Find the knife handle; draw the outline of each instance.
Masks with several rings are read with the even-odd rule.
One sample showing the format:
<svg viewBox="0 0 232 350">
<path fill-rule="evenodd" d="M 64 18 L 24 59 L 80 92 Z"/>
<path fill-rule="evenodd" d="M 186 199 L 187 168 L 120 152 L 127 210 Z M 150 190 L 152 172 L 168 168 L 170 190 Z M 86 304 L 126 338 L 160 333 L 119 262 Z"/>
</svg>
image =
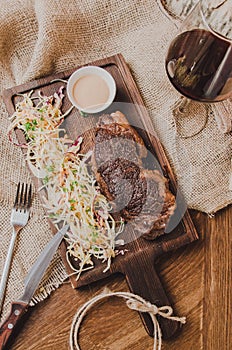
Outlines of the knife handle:
<svg viewBox="0 0 232 350">
<path fill-rule="evenodd" d="M 9 340 L 9 339 L 15 331 L 16 325 L 18 325 L 20 320 L 27 310 L 28 306 L 28 304 L 23 302 L 18 301 L 16 302 L 12 302 L 11 304 L 11 308 L 10 312 L 6 318 L 3 322 L 0 327 L 0 350 L 6 349 L 5 347 Z"/>
</svg>

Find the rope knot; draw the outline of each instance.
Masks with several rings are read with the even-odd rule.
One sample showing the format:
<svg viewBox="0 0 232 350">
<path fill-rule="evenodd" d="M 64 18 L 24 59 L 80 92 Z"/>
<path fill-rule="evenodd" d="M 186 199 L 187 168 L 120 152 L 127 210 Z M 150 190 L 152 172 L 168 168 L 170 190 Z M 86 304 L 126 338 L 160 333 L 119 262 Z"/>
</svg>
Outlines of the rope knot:
<svg viewBox="0 0 232 350">
<path fill-rule="evenodd" d="M 130 309 L 141 312 L 146 312 L 151 313 L 154 315 L 158 314 L 159 313 L 159 309 L 156 305 L 152 304 L 149 302 L 143 302 L 136 300 L 132 299 L 128 299 L 126 302 L 127 305 Z"/>
</svg>

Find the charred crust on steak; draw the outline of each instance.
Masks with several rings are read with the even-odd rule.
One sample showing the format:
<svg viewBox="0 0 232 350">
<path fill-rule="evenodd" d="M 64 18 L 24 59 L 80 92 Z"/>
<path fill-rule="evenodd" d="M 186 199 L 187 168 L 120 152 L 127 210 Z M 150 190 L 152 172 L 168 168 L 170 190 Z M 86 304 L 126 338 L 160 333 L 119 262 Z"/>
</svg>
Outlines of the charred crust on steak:
<svg viewBox="0 0 232 350">
<path fill-rule="evenodd" d="M 145 169 L 141 171 L 141 176 L 145 177 L 147 185 L 147 197 L 139 216 L 135 218 L 132 224 L 134 228 L 134 230 L 139 232 L 145 238 L 150 240 L 154 239 L 162 234 L 170 217 L 174 213 L 175 205 L 175 199 L 174 195 L 170 192 L 168 186 L 168 182 L 166 178 L 162 176 L 160 172 L 156 170 L 145 170 Z"/>
<path fill-rule="evenodd" d="M 142 167 L 142 159 L 147 156 L 147 150 L 142 139 L 135 129 L 129 124 L 125 116 L 120 112 L 116 112 L 109 115 L 104 115 L 100 117 L 95 134 L 95 146 L 93 156 L 94 171 L 98 182 L 102 192 L 113 205 L 113 211 L 118 214 L 133 226 L 134 230 L 147 239 L 153 239 L 162 234 L 169 220 L 175 209 L 175 196 L 169 191 L 168 180 L 157 170 L 148 170 Z"/>
<path fill-rule="evenodd" d="M 136 130 L 129 124 L 126 118 L 123 113 L 118 111 L 114 113 L 102 115 L 99 119 L 98 124 L 98 129 L 96 135 L 96 142 L 105 142 L 106 140 L 110 140 L 114 138 L 118 138 L 127 140 L 132 141 L 136 147 L 137 152 L 137 156 L 141 159 L 147 157 L 147 150 L 144 144 L 143 140 Z"/>
</svg>

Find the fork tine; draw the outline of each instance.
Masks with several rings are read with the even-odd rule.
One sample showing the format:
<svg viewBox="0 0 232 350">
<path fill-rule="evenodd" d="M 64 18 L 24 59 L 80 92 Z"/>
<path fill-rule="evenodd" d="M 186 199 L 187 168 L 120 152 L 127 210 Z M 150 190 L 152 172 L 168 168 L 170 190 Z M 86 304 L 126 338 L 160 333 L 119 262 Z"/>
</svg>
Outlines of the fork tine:
<svg viewBox="0 0 232 350">
<path fill-rule="evenodd" d="M 22 183 L 20 192 L 20 196 L 18 204 L 18 205 L 20 209 L 23 205 L 23 199 L 24 187 L 24 183 Z"/>
<path fill-rule="evenodd" d="M 19 200 L 19 196 L 20 198 L 19 194 L 20 188 L 20 181 L 17 186 L 17 190 L 14 204 L 14 207 L 17 207 Z"/>
<path fill-rule="evenodd" d="M 27 207 L 28 209 L 31 205 L 32 197 L 32 185 L 30 184 L 27 198 Z"/>
<path fill-rule="evenodd" d="M 26 206 L 27 201 L 27 197 L 28 193 L 27 195 L 28 188 L 28 184 L 26 182 L 25 188 L 23 202 L 22 206 L 25 208 Z"/>
</svg>

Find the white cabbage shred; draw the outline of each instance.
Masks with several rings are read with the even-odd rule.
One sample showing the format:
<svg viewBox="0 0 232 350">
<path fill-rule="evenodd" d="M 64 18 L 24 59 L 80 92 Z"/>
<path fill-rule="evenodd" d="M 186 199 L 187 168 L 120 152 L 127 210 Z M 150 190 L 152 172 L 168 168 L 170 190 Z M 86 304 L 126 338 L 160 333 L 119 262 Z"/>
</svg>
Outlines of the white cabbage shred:
<svg viewBox="0 0 232 350">
<path fill-rule="evenodd" d="M 80 154 L 80 147 L 83 140 L 80 136 L 75 142 L 69 139 L 64 129 L 59 127 L 70 110 L 62 115 L 61 108 L 63 96 L 63 86 L 58 92 L 51 96 L 43 96 L 40 92 L 38 97 L 32 97 L 33 91 L 28 94 L 22 95 L 22 100 L 17 103 L 15 112 L 10 119 L 11 123 L 8 131 L 10 139 L 12 131 L 17 128 L 23 130 L 27 143 L 18 145 L 27 148 L 26 158 L 30 169 L 35 177 L 42 179 L 43 185 L 40 189 L 45 189 L 44 204 L 48 215 L 54 224 L 65 223 L 69 224 L 70 228 L 65 238 L 67 245 L 67 260 L 77 279 L 83 271 L 93 268 L 94 264 L 93 257 L 106 263 L 105 272 L 110 268 L 111 260 L 115 255 L 115 247 L 118 235 L 122 232 L 124 225 L 122 219 L 118 224 L 110 214 L 111 208 L 105 196 L 101 194 L 100 189 L 91 171 L 91 166 L 89 162 L 90 154 Z M 73 258 L 76 262 L 74 268 Z M 33 103 L 34 98 L 38 103 Z"/>
</svg>

